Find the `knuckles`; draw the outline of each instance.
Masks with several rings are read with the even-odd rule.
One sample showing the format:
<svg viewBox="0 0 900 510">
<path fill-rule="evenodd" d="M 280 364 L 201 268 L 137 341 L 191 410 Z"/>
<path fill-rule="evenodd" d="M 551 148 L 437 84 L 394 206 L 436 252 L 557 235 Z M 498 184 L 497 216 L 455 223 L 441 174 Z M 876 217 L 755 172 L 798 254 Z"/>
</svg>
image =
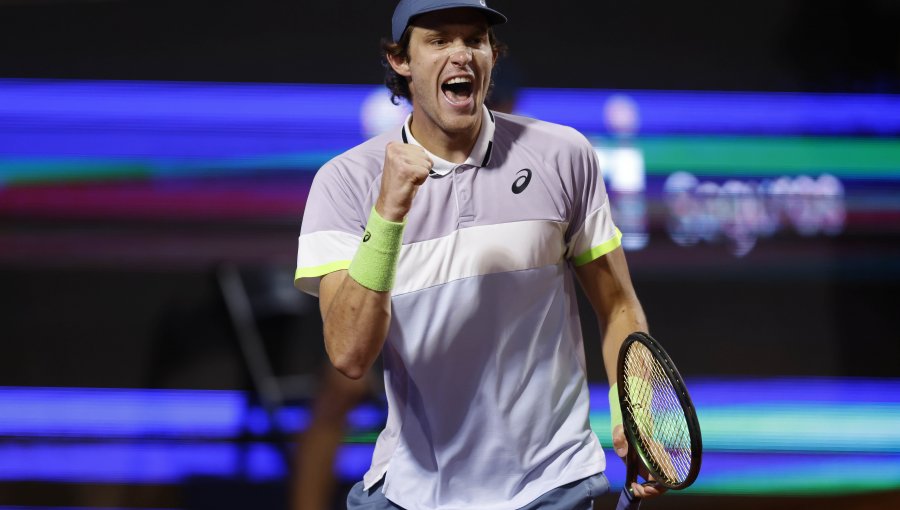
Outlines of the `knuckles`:
<svg viewBox="0 0 900 510">
<path fill-rule="evenodd" d="M 415 145 L 398 143 L 399 142 L 390 142 L 386 145 L 384 170 L 387 172 L 403 174 L 412 174 L 416 176 L 423 175 L 427 177 L 428 172 L 433 167 L 433 163 L 423 148 Z"/>
</svg>

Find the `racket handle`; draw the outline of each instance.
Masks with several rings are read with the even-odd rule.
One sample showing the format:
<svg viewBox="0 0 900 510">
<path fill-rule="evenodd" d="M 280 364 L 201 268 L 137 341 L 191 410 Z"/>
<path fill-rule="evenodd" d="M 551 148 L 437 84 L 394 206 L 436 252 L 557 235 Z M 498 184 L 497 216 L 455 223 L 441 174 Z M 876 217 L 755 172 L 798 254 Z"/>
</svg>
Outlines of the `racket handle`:
<svg viewBox="0 0 900 510">
<path fill-rule="evenodd" d="M 641 503 L 641 499 L 632 495 L 631 491 L 626 488 L 620 493 L 620 497 L 617 504 L 616 510 L 638 510 Z"/>
</svg>

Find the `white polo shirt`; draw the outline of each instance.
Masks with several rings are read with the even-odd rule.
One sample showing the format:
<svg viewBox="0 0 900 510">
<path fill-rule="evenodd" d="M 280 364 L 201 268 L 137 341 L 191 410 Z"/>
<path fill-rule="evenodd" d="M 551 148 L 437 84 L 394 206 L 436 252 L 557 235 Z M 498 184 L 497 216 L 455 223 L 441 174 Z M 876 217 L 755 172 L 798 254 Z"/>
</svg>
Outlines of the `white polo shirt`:
<svg viewBox="0 0 900 510">
<path fill-rule="evenodd" d="M 429 154 L 434 162 L 432 176 L 419 188 L 407 220 L 391 302 L 392 319 L 383 351 L 385 387 L 389 409 L 387 423 L 377 441 L 372 464 L 364 479 L 367 489 L 383 477 L 386 498 L 405 508 L 510 510 L 522 507 L 549 490 L 605 470 L 605 459 L 597 439 L 590 428 L 584 353 L 571 267 L 592 261 L 619 246 L 621 235 L 611 220 L 607 195 L 592 145 L 572 128 L 521 117 L 485 111 L 481 131 L 469 159 L 457 165 Z M 295 284 L 302 290 L 317 295 L 320 276 L 349 266 L 361 239 L 368 216 L 378 196 L 386 143 L 393 141 L 415 143 L 407 125 L 359 145 L 325 164 L 314 179 L 302 224 Z"/>
</svg>

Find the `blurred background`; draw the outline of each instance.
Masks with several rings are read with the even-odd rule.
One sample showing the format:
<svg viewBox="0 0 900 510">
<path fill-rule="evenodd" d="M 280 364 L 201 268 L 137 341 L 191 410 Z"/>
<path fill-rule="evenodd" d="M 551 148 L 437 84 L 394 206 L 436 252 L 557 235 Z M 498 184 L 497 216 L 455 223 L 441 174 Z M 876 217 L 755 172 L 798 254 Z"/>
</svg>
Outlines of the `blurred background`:
<svg viewBox="0 0 900 510">
<path fill-rule="evenodd" d="M 342 388 L 325 368 L 317 302 L 291 288 L 297 236 L 311 179 L 320 164 L 368 137 L 399 124 L 408 110 L 391 105 L 382 80 L 378 41 L 388 34 L 393 0 L 0 0 L 0 509 L 97 509 L 306 508 L 297 494 L 298 457 L 324 443 L 308 434 L 319 423 L 337 439 L 334 466 L 326 453 L 304 469 L 329 494 L 321 508 L 341 508 L 346 489 L 364 473 L 385 414 L 376 376 L 362 388 Z M 495 71 L 494 107 L 573 126 L 595 143 L 638 291 L 655 335 L 678 362 L 698 408 L 706 451 L 700 478 L 689 490 L 646 504 L 645 508 L 900 508 L 900 94 L 900 4 L 894 0 L 639 1 L 633 2 L 492 0 L 511 20 L 496 32 L 511 50 Z M 592 388 L 592 427 L 607 444 L 609 425 L 596 324 L 584 322 Z M 608 475 L 615 488 L 623 482 L 623 469 L 613 460 Z"/>
</svg>

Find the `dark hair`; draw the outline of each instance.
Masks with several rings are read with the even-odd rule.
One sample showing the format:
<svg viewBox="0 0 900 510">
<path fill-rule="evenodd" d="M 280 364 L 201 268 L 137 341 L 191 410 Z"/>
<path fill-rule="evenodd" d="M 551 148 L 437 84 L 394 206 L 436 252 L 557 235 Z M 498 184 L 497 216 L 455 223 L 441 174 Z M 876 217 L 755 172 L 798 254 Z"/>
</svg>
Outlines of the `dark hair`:
<svg viewBox="0 0 900 510">
<path fill-rule="evenodd" d="M 381 44 L 382 52 L 382 64 L 385 69 L 384 83 L 391 93 L 391 100 L 394 105 L 399 104 L 399 98 L 403 98 L 411 103 L 412 99 L 408 81 L 406 77 L 399 75 L 391 66 L 387 56 L 400 57 L 405 61 L 409 61 L 409 44 L 413 25 L 409 25 L 404 31 L 399 41 L 395 42 L 388 39 L 383 39 Z M 498 57 L 505 55 L 507 51 L 507 46 L 498 40 L 492 28 L 488 28 L 488 37 L 492 50 Z M 492 80 L 488 93 L 493 85 Z"/>
</svg>

